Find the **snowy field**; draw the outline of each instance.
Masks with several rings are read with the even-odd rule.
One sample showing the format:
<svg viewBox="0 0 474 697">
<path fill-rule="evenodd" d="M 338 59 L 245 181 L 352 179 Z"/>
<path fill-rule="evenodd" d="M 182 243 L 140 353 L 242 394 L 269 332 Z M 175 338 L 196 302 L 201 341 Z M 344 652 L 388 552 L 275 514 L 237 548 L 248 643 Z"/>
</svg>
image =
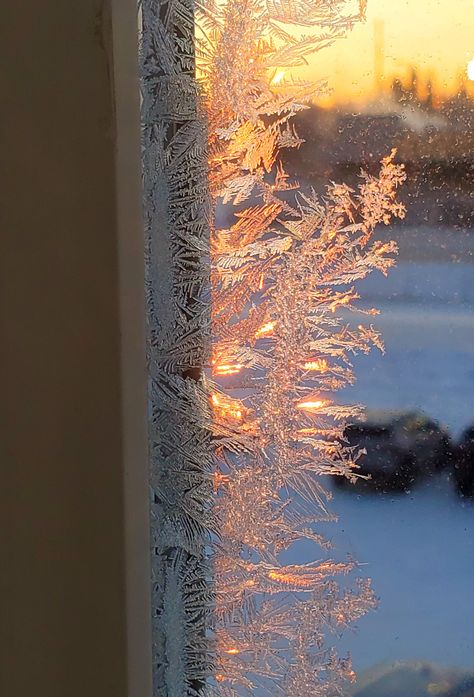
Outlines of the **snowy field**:
<svg viewBox="0 0 474 697">
<path fill-rule="evenodd" d="M 410 493 L 396 498 L 378 495 L 357 496 L 352 492 L 335 491 L 332 507 L 340 516 L 340 522 L 326 528 L 339 554 L 346 552 L 365 565 L 360 571 L 373 579 L 373 586 L 380 600 L 379 609 L 360 620 L 357 632 L 345 636 L 340 645 L 341 650 L 350 650 L 357 671 L 364 670 L 379 663 L 401 660 L 430 660 L 443 665 L 474 669 L 474 505 L 464 504 L 454 495 L 446 481 L 438 480 L 424 485 Z M 335 528 L 332 536 L 329 527 Z"/>
<path fill-rule="evenodd" d="M 354 361 L 357 385 L 339 394 L 344 401 L 358 401 L 370 408 L 404 409 L 409 408 L 421 409 L 440 421 L 456 436 L 470 423 L 474 421 L 474 265 L 470 263 L 418 263 L 402 261 L 385 278 L 379 274 L 374 274 L 358 284 L 357 289 L 366 305 L 378 307 L 380 314 L 374 318 L 348 314 L 347 322 L 372 323 L 381 332 L 386 348 L 385 356 L 374 350 L 369 356 L 360 356 Z"/>
<path fill-rule="evenodd" d="M 375 300 L 374 304 L 381 310 L 381 315 L 374 318 L 358 315 L 346 318 L 359 323 L 371 323 L 381 332 L 386 350 L 384 356 L 376 350 L 367 356 L 358 356 L 354 362 L 357 383 L 355 387 L 339 392 L 339 399 L 352 402 L 359 402 L 372 409 L 421 409 L 448 427 L 452 435 L 457 437 L 466 426 L 474 421 L 474 307 L 461 306 L 456 304 L 420 305 L 413 303 L 385 303 Z M 474 286 L 474 265 L 472 269 Z"/>
<path fill-rule="evenodd" d="M 332 509 L 340 515 L 339 523 L 327 525 L 325 532 L 333 541 L 338 557 L 348 554 L 364 564 L 360 573 L 371 577 L 380 602 L 379 609 L 360 621 L 357 633 L 343 637 L 340 650 L 351 650 L 356 670 L 364 670 L 380 662 L 418 659 L 474 669 L 474 503 L 463 503 L 455 494 L 445 475 L 406 494 L 395 497 L 335 490 Z M 363 403 L 370 408 L 421 409 L 446 425 L 456 437 L 467 424 L 474 422 L 474 265 L 402 263 L 388 279 L 369 278 L 360 289 L 362 296 L 381 309 L 381 315 L 371 322 L 382 331 L 386 346 L 386 355 L 374 353 L 356 359 L 357 385 L 339 395 L 342 401 Z"/>
</svg>

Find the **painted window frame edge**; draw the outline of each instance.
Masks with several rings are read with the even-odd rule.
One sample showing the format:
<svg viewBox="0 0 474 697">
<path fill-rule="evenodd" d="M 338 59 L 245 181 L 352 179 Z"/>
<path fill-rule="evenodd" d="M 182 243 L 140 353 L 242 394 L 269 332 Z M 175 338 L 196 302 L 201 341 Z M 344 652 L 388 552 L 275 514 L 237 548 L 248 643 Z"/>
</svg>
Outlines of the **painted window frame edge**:
<svg viewBox="0 0 474 697">
<path fill-rule="evenodd" d="M 111 0 L 112 20 L 112 56 L 115 113 L 116 173 L 117 211 L 121 361 L 123 473 L 124 484 L 126 617 L 127 631 L 127 697 L 152 697 L 152 683 L 151 599 L 150 590 L 151 569 L 149 547 L 150 534 L 149 523 L 147 412 L 147 391 L 145 333 L 144 247 L 140 146 L 140 121 L 137 0 Z"/>
</svg>

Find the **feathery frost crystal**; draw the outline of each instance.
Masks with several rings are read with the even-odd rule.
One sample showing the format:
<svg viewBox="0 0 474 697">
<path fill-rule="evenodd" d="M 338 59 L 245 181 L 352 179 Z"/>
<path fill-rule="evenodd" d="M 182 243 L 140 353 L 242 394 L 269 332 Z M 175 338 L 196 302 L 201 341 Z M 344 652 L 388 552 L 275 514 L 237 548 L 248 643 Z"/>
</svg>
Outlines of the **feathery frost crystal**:
<svg viewBox="0 0 474 697">
<path fill-rule="evenodd" d="M 309 53 L 326 48 L 363 18 L 365 3 L 338 0 L 196 0 L 194 7 L 183 0 L 143 0 L 141 7 L 145 207 L 148 245 L 147 268 L 151 414 L 150 421 L 152 500 L 155 693 L 160 696 L 269 694 L 296 697 L 335 697 L 355 678 L 349 658 L 338 658 L 329 640 L 375 605 L 369 581 L 339 584 L 335 579 L 351 571 L 355 562 L 339 563 L 328 558 L 329 544 L 316 532 L 316 523 L 332 519 L 321 475 L 357 476 L 357 452 L 341 443 L 345 424 L 359 414 L 357 407 L 337 404 L 334 393 L 354 380 L 350 360 L 353 354 L 384 346 L 373 327 L 350 328 L 339 318 L 339 308 L 353 308 L 359 296 L 353 284 L 375 269 L 385 274 L 393 263 L 397 246 L 371 241 L 373 228 L 405 213 L 395 194 L 405 175 L 392 154 L 382 161 L 378 177 L 362 173 L 358 189 L 331 182 L 324 197 L 298 192 L 298 184 L 289 180 L 280 159 L 281 150 L 301 145 L 291 118 L 327 87 L 298 79 L 297 70 Z M 301 538 L 314 542 L 316 559 L 302 565 L 285 565 L 281 554 Z M 208 198 L 229 222 L 221 227 L 209 216 Z"/>
</svg>

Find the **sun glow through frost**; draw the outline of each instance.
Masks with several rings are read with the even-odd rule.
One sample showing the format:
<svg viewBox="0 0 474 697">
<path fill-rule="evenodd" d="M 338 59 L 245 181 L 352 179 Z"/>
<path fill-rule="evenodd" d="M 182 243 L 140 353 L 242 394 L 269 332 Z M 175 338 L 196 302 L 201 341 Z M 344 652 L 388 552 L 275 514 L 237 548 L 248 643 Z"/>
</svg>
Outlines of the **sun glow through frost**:
<svg viewBox="0 0 474 697">
<path fill-rule="evenodd" d="M 467 74 L 468 78 L 470 81 L 474 81 L 474 58 L 468 63 L 467 68 Z"/>
<path fill-rule="evenodd" d="M 354 676 L 348 660 L 337 658 L 330 646 L 325 647 L 327 629 L 349 623 L 375 605 L 369 581 L 348 592 L 338 587 L 335 577 L 353 570 L 352 562 L 340 564 L 327 558 L 285 568 L 279 555 L 302 538 L 314 543 L 316 560 L 328 544 L 315 529 L 317 521 L 330 519 L 320 475 L 332 473 L 355 478 L 353 453 L 342 444 L 345 424 L 358 414 L 356 406 L 337 404 L 333 392 L 353 382 L 350 357 L 381 343 L 376 331 L 366 326 L 349 330 L 336 313 L 343 307 L 353 307 L 359 297 L 351 284 L 375 269 L 385 273 L 394 262 L 395 244 L 374 244 L 370 238 L 376 225 L 404 215 L 404 207 L 396 201 L 396 190 L 404 179 L 403 167 L 394 163 L 395 151 L 383 160 L 378 177 L 362 173 L 357 192 L 342 184 L 330 184 L 321 199 L 314 193 L 293 196 L 299 185 L 291 181 L 282 164 L 281 151 L 302 144 L 291 119 L 309 104 L 319 88 L 298 79 L 292 70 L 305 64 L 307 54 L 326 47 L 326 38 L 318 33 L 299 40 L 283 31 L 280 24 L 351 29 L 364 13 L 366 3 L 360 2 L 360 14 L 350 14 L 358 4 L 323 0 L 315 4 L 314 17 L 305 0 L 229 0 L 198 16 L 213 38 L 202 50 L 200 72 L 207 103 L 209 142 L 209 178 L 212 197 L 221 212 L 212 233 L 212 373 L 214 381 L 209 397 L 216 445 L 212 486 L 215 493 L 216 544 L 214 557 L 216 664 L 217 695 L 250 696 L 261 679 L 274 681 L 275 692 L 300 697 L 321 693 L 320 671 L 323 664 L 329 694 L 343 694 L 342 686 Z"/>
</svg>

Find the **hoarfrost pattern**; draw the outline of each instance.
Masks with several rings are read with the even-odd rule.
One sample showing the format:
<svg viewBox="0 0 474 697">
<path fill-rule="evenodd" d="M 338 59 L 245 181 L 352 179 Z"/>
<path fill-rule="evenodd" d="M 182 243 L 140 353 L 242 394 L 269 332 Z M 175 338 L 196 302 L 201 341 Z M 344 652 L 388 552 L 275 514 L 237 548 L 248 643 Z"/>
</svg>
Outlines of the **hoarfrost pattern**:
<svg viewBox="0 0 474 697">
<path fill-rule="evenodd" d="M 366 3 L 340 0 L 196 0 L 195 8 L 186 0 L 142 0 L 142 65 L 145 214 L 147 226 L 147 287 L 150 375 L 150 444 L 152 499 L 155 696 L 214 695 L 224 697 L 265 692 L 296 697 L 340 695 L 354 676 L 349 658 L 339 658 L 327 642 L 330 632 L 339 632 L 375 605 L 369 582 L 358 581 L 355 589 L 341 589 L 335 578 L 352 570 L 354 562 L 337 563 L 327 558 L 329 545 L 315 530 L 316 522 L 332 519 L 320 475 L 357 476 L 357 452 L 343 445 L 344 423 L 358 415 L 356 408 L 335 403 L 334 392 L 354 380 L 349 356 L 383 344 L 374 328 L 348 329 L 337 315 L 339 307 L 353 308 L 358 296 L 352 284 L 374 269 L 385 273 L 393 263 L 396 246 L 370 241 L 375 226 L 405 213 L 395 194 L 405 175 L 391 155 L 382 162 L 378 178 L 363 173 L 359 190 L 331 183 L 324 198 L 288 192 L 299 187 L 287 177 L 279 157 L 281 149 L 301 144 L 291 118 L 326 86 L 301 80 L 294 74 L 308 53 L 328 47 L 363 17 Z M 280 554 L 303 537 L 323 548 L 322 558 L 303 565 L 283 565 Z M 229 224 L 222 228 L 208 218 L 208 190 L 214 205 L 227 209 Z M 230 388 L 229 377 L 240 380 L 240 393 Z M 210 248 L 212 301 L 209 297 L 209 244 Z"/>
<path fill-rule="evenodd" d="M 193 7 L 187 0 L 148 0 L 141 4 L 142 137 L 146 250 L 146 286 L 149 376 L 149 442 L 151 494 L 153 649 L 153 688 L 155 697 L 181 697 L 201 694 L 210 671 L 206 639 L 206 623 L 212 601 L 209 561 L 204 549 L 212 526 L 212 475 L 214 460 L 210 428 L 212 417 L 202 367 L 209 362 L 210 332 L 209 251 L 209 203 L 206 160 L 207 142 L 205 119 L 199 109 L 198 89 L 194 74 Z"/>
</svg>

